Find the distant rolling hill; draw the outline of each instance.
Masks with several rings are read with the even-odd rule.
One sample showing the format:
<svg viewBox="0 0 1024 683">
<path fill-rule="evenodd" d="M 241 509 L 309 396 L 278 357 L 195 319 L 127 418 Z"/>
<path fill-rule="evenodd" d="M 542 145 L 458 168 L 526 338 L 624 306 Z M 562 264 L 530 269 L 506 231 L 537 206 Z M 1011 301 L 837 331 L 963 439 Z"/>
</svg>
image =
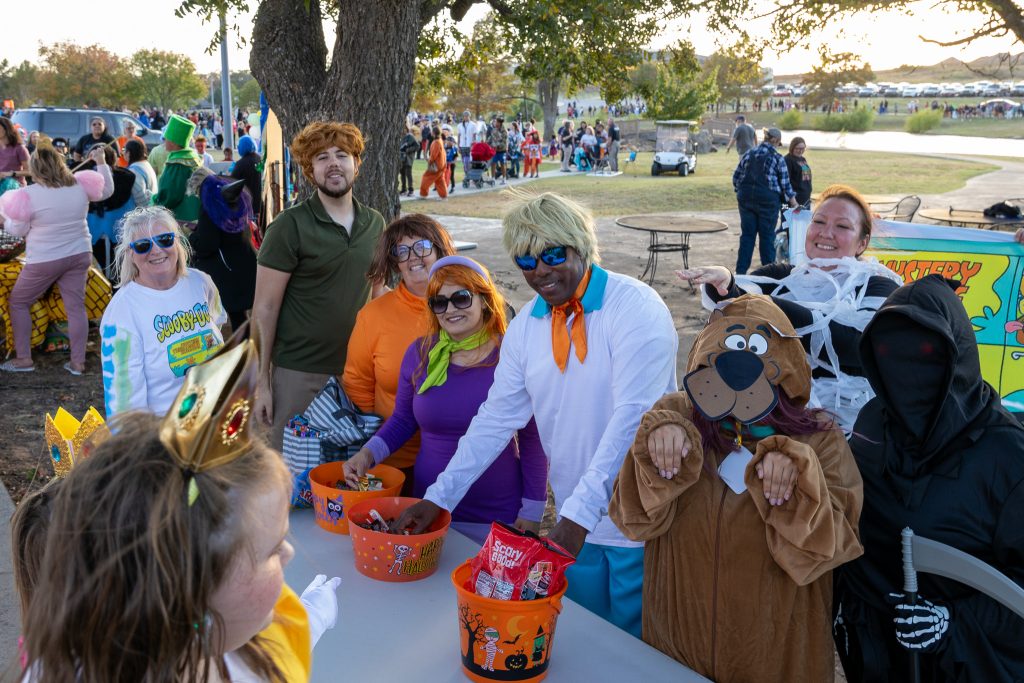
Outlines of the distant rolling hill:
<svg viewBox="0 0 1024 683">
<path fill-rule="evenodd" d="M 925 66 L 916 66 L 904 65 L 895 69 L 875 71 L 875 82 L 899 82 L 918 83 L 941 82 L 971 82 L 979 80 L 1012 80 L 1016 81 L 1024 79 L 1024 53 L 1019 53 L 1006 59 L 1006 55 L 996 55 L 980 58 L 966 63 L 954 58 L 950 58 L 936 64 Z M 804 76 L 803 74 L 775 75 L 775 83 L 799 83 Z"/>
</svg>

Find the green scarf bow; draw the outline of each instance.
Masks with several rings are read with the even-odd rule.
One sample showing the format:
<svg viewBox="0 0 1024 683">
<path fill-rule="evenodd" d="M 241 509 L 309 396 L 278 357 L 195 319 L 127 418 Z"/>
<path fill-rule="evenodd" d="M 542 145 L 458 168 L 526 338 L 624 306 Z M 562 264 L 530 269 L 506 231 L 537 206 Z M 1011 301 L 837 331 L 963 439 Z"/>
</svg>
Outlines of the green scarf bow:
<svg viewBox="0 0 1024 683">
<path fill-rule="evenodd" d="M 421 395 L 432 386 L 442 386 L 447 380 L 447 373 L 452 354 L 457 351 L 470 350 L 480 347 L 490 340 L 490 335 L 487 329 L 481 329 L 476 333 L 460 341 L 453 340 L 446 331 L 441 330 L 437 344 L 428 353 L 427 376 L 417 392 Z"/>
</svg>

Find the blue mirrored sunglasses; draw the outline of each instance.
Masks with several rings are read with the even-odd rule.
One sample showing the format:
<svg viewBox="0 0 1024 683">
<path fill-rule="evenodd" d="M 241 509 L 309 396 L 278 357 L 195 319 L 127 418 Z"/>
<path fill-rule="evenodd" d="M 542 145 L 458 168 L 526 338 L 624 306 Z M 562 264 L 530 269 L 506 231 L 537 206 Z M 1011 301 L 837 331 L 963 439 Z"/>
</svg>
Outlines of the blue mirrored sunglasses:
<svg viewBox="0 0 1024 683">
<path fill-rule="evenodd" d="M 154 242 L 163 249 L 168 249 L 174 246 L 176 235 L 170 232 L 157 235 L 150 238 L 144 238 L 129 243 L 130 248 L 137 254 L 144 255 L 150 251 Z"/>
<path fill-rule="evenodd" d="M 567 246 L 553 246 L 542 251 L 539 257 L 542 262 L 548 266 L 556 266 L 565 262 L 567 258 Z M 531 255 L 524 255 L 515 257 L 515 263 L 521 270 L 528 271 L 534 270 L 537 266 L 538 258 Z"/>
</svg>

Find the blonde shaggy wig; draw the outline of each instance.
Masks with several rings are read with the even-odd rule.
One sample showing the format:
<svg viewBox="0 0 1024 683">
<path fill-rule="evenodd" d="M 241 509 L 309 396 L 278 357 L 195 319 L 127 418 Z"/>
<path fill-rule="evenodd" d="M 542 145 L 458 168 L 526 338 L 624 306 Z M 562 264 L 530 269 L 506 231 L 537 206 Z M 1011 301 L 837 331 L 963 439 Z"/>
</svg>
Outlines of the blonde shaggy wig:
<svg viewBox="0 0 1024 683">
<path fill-rule="evenodd" d="M 545 249 L 552 246 L 568 246 L 574 249 L 587 267 L 600 261 L 594 221 L 591 212 L 579 204 L 559 194 L 550 192 L 536 195 L 513 191 L 512 195 L 516 200 L 503 218 L 503 246 L 512 258 L 525 255 L 538 256 Z"/>
</svg>

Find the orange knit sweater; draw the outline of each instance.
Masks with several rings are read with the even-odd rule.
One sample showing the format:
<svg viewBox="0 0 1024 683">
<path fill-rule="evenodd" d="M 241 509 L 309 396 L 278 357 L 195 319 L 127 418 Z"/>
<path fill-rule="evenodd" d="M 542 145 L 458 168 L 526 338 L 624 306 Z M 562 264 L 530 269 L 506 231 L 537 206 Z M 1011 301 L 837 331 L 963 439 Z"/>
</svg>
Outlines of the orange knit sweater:
<svg viewBox="0 0 1024 683">
<path fill-rule="evenodd" d="M 405 353 L 411 343 L 428 332 L 429 316 L 425 300 L 415 296 L 401 282 L 397 288 L 371 301 L 363 307 L 357 315 L 355 326 L 349 340 L 343 383 L 346 392 L 358 408 L 389 418 L 394 411 L 400 368 Z M 385 461 L 390 465 L 403 468 L 414 464 L 420 445 L 420 438 L 417 434 Z"/>
</svg>

